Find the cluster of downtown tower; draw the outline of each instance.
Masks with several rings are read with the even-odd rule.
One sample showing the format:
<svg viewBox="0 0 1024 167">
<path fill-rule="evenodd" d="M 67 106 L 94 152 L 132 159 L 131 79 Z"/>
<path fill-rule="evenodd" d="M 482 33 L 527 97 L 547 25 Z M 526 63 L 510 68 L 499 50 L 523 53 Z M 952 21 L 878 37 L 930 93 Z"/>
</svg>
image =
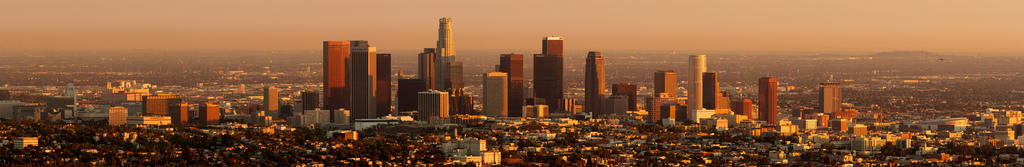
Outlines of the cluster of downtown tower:
<svg viewBox="0 0 1024 167">
<path fill-rule="evenodd" d="M 438 40 L 435 48 L 426 48 L 417 57 L 417 79 L 399 79 L 397 85 L 396 106 L 392 109 L 391 96 L 391 54 L 380 53 L 366 41 L 323 41 L 323 110 L 347 110 L 351 112 L 350 120 L 336 120 L 335 112 L 331 112 L 332 122 L 370 119 L 392 115 L 410 115 L 418 121 L 443 123 L 448 117 L 456 115 L 483 115 L 489 117 L 549 117 L 553 114 L 575 118 L 589 117 L 594 118 L 623 115 L 638 111 L 638 85 L 627 83 L 613 84 L 609 93 L 604 70 L 605 59 L 600 51 L 591 51 L 586 55 L 585 84 L 585 95 L 583 105 L 577 105 L 576 99 L 564 99 L 564 64 L 563 37 L 542 37 L 542 53 L 533 55 L 534 73 L 531 89 L 524 82 L 524 58 L 522 54 L 501 54 L 499 63 L 492 72 L 481 74 L 483 88 L 479 99 L 483 104 L 483 109 L 478 112 L 473 108 L 473 97 L 464 93 L 463 64 L 456 59 L 456 51 L 452 34 L 452 18 L 440 18 Z M 706 55 L 690 55 L 685 102 L 677 97 L 677 74 L 670 70 L 655 71 L 654 94 L 644 99 L 644 108 L 648 113 L 644 120 L 656 121 L 664 119 L 699 121 L 712 115 L 733 113 L 759 119 L 769 124 L 777 124 L 777 90 L 778 82 L 775 78 L 765 77 L 758 80 L 757 115 L 749 98 L 731 101 L 727 92 L 719 90 L 717 73 L 707 72 Z M 838 107 L 841 94 L 838 83 L 822 83 L 820 99 L 823 104 L 821 110 L 834 110 Z"/>
</svg>

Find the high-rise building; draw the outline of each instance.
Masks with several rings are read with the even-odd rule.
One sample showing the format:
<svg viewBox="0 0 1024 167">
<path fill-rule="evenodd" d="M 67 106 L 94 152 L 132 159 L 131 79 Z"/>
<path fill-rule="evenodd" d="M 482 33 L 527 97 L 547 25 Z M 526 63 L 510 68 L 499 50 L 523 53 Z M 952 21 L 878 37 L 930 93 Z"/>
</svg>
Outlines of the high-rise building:
<svg viewBox="0 0 1024 167">
<path fill-rule="evenodd" d="M 350 89 L 347 81 L 349 77 L 348 64 L 351 59 L 351 41 L 324 41 L 323 55 L 323 94 L 323 104 L 325 110 L 336 110 L 342 108 L 349 108 L 350 104 Z"/>
<path fill-rule="evenodd" d="M 264 110 L 267 115 L 272 117 L 272 119 L 280 119 L 281 115 L 279 108 L 279 91 L 276 87 L 272 86 L 268 86 L 263 89 L 264 94 L 263 105 L 265 110 Z"/>
<path fill-rule="evenodd" d="M 704 72 L 703 75 L 702 85 L 703 101 L 702 107 L 706 109 L 718 109 L 717 103 L 721 95 L 719 91 L 719 87 L 717 79 L 717 73 L 711 72 Z"/>
<path fill-rule="evenodd" d="M 350 108 L 352 115 L 349 121 L 356 119 L 370 119 L 377 118 L 377 97 L 376 99 L 377 60 L 376 47 L 370 47 L 367 41 L 351 41 L 351 67 L 349 83 L 352 91 L 351 98 L 351 104 Z"/>
<path fill-rule="evenodd" d="M 435 56 L 436 52 L 434 48 L 424 48 L 423 52 L 419 54 L 418 61 L 418 71 L 417 77 L 427 82 L 427 89 L 438 89 L 433 87 L 433 85 L 435 82 L 435 64 L 434 66 Z"/>
<path fill-rule="evenodd" d="M 171 117 L 171 123 L 177 125 L 184 125 L 189 123 L 189 115 L 188 111 L 190 106 L 186 103 L 180 103 L 178 104 L 170 104 L 167 108 L 169 109 L 167 109 Z"/>
<path fill-rule="evenodd" d="M 501 54 L 501 58 L 499 66 L 499 71 L 508 74 L 508 80 L 507 84 L 508 90 L 508 112 L 507 116 L 512 117 L 521 117 L 523 114 L 522 107 L 524 103 L 524 83 L 523 79 L 524 73 L 523 54 Z"/>
<path fill-rule="evenodd" d="M 396 96 L 398 103 L 398 111 L 413 111 L 417 110 L 418 97 L 418 93 L 428 90 L 426 85 L 430 84 L 426 80 L 422 79 L 398 79 L 398 91 Z"/>
<path fill-rule="evenodd" d="M 629 111 L 628 102 L 628 96 L 624 96 L 619 94 L 612 94 L 614 95 L 608 97 L 603 104 L 605 108 L 604 111 L 605 113 L 601 115 L 624 115 Z"/>
<path fill-rule="evenodd" d="M 419 92 L 418 95 L 418 114 L 416 120 L 423 121 L 428 121 L 434 118 L 447 118 L 449 115 L 449 93 L 435 90 L 427 90 L 429 91 Z"/>
<path fill-rule="evenodd" d="M 444 86 L 445 90 L 451 92 L 452 90 L 464 88 L 463 71 L 463 66 L 462 62 L 450 62 L 446 64 L 445 72 L 448 72 L 444 76 Z"/>
<path fill-rule="evenodd" d="M 163 94 L 165 95 L 159 95 L 143 96 L 143 114 L 148 116 L 153 115 L 157 115 L 166 116 L 170 113 L 167 110 L 169 105 L 182 103 L 182 98 L 178 95 L 169 95 Z"/>
<path fill-rule="evenodd" d="M 391 54 L 387 53 L 377 54 L 376 67 L 376 87 L 375 85 L 376 107 L 377 111 L 374 117 L 377 118 L 387 116 L 392 114 L 391 105 L 392 98 L 391 97 Z"/>
<path fill-rule="evenodd" d="M 834 113 L 842 111 L 842 95 L 841 90 L 840 83 L 834 82 L 827 82 L 825 83 L 821 83 L 818 91 L 819 95 L 819 106 L 821 109 L 821 113 Z"/>
<path fill-rule="evenodd" d="M 449 78 L 446 70 L 448 63 L 455 61 L 456 50 L 454 46 L 454 42 L 452 36 L 452 19 L 447 17 L 439 19 L 439 28 L 437 45 L 435 51 L 435 76 L 434 74 L 435 82 L 433 86 L 436 89 L 446 90 L 443 88 L 448 88 L 444 79 Z"/>
<path fill-rule="evenodd" d="M 689 79 L 687 85 L 687 97 L 688 99 L 686 104 L 689 106 L 688 111 L 697 110 L 702 109 L 704 104 L 703 99 L 703 73 L 706 72 L 706 55 L 691 55 L 689 60 L 689 64 L 691 67 L 689 70 L 690 74 Z"/>
<path fill-rule="evenodd" d="M 545 105 L 525 105 L 522 110 L 525 112 L 524 117 L 537 118 L 548 118 L 550 115 L 550 110 L 549 106 Z"/>
<path fill-rule="evenodd" d="M 730 105 L 731 106 L 731 110 L 735 112 L 736 115 L 744 115 L 751 119 L 755 117 L 753 113 L 752 105 L 752 101 L 749 99 L 743 99 L 739 101 L 732 101 Z"/>
<path fill-rule="evenodd" d="M 302 110 L 311 109 L 316 109 L 321 108 L 320 105 L 320 94 L 317 92 L 311 90 L 307 90 L 300 93 L 301 95 L 302 100 L 301 107 Z M 301 112 L 301 109 L 297 111 Z"/>
<path fill-rule="evenodd" d="M 508 117 L 508 91 L 507 87 L 508 81 L 508 73 L 500 72 L 483 73 L 483 92 L 482 96 L 483 106 L 483 115 L 490 117 Z"/>
<path fill-rule="evenodd" d="M 217 104 L 207 102 L 209 103 L 200 104 L 198 113 L 199 117 L 198 121 L 200 125 L 206 126 L 219 125 L 220 123 L 220 106 Z"/>
<path fill-rule="evenodd" d="M 661 93 L 668 93 L 669 97 L 673 99 L 677 98 L 677 75 L 674 71 L 670 70 L 660 70 L 655 73 L 654 94 L 657 95 Z"/>
<path fill-rule="evenodd" d="M 770 77 L 763 77 L 758 80 L 759 93 L 758 106 L 759 111 L 759 115 L 760 120 L 766 121 L 771 125 L 775 125 L 778 123 L 777 114 L 778 116 L 777 95 L 777 91 L 778 83 L 777 79 Z"/>
<path fill-rule="evenodd" d="M 108 121 L 109 125 L 114 126 L 122 125 L 126 123 L 127 117 L 127 113 L 128 109 L 124 107 L 120 106 L 116 106 L 108 108 Z"/>
<path fill-rule="evenodd" d="M 604 59 L 601 51 L 590 51 L 587 56 L 586 60 L 585 83 L 585 105 L 584 110 L 595 115 L 607 113 L 602 111 L 604 110 L 603 104 L 605 97 L 606 87 L 605 82 Z"/>
<path fill-rule="evenodd" d="M 449 101 L 450 106 L 449 111 L 449 115 L 456 115 L 460 114 L 467 115 L 473 115 L 477 114 L 474 109 L 473 99 L 471 95 L 465 94 L 464 89 L 459 88 L 459 89 L 450 90 L 449 93 L 450 98 Z"/>
<path fill-rule="evenodd" d="M 545 37 L 542 42 L 542 54 L 534 54 L 534 88 L 535 96 L 546 100 L 546 104 L 550 107 L 555 108 L 561 108 L 561 106 L 557 106 L 559 101 L 564 98 L 564 72 L 563 43 L 564 37 Z"/>
<path fill-rule="evenodd" d="M 613 87 L 612 94 L 618 96 L 625 96 L 627 99 L 628 111 L 638 111 L 637 104 L 638 87 L 634 84 L 624 83 L 619 83 L 621 84 L 617 84 L 613 85 Z"/>
<path fill-rule="evenodd" d="M 666 118 L 670 115 L 675 115 L 673 114 L 664 114 L 661 110 L 663 104 L 667 104 L 673 100 L 674 100 L 669 93 L 659 93 L 654 96 L 650 96 L 645 99 L 645 108 L 650 116 L 652 122 L 655 122 L 661 119 Z"/>
<path fill-rule="evenodd" d="M 665 119 L 670 118 L 674 120 L 681 120 L 681 118 L 685 118 L 685 114 L 679 114 L 681 113 L 679 110 L 680 106 L 678 104 L 672 103 L 662 103 L 659 110 L 660 112 L 659 116 L 660 118 L 658 119 Z"/>
</svg>

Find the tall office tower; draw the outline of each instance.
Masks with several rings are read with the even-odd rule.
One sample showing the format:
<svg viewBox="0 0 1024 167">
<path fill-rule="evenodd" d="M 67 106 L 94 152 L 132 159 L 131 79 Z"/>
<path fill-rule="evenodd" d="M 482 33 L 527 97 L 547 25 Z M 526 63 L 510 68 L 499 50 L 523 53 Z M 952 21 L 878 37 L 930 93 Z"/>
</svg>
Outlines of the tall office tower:
<svg viewBox="0 0 1024 167">
<path fill-rule="evenodd" d="M 667 93 L 673 99 L 677 98 L 677 75 L 674 71 L 670 70 L 660 70 L 655 73 L 654 94 L 657 95 L 661 93 Z"/>
<path fill-rule="evenodd" d="M 508 89 L 508 117 L 521 117 L 523 114 L 522 107 L 524 104 L 524 74 L 523 54 L 501 54 L 501 58 L 499 67 L 499 71 L 508 74 L 508 81 L 507 85 Z"/>
<path fill-rule="evenodd" d="M 445 69 L 446 73 L 443 80 L 445 84 L 443 88 L 449 92 L 456 89 L 460 89 L 464 88 L 463 71 L 463 66 L 462 62 L 450 62 L 446 64 Z"/>
<path fill-rule="evenodd" d="M 347 81 L 349 77 L 348 64 L 351 58 L 351 41 L 324 41 L 323 55 L 323 94 L 323 105 L 325 110 L 336 110 L 342 108 L 349 108 L 350 104 L 350 89 Z"/>
<path fill-rule="evenodd" d="M 753 119 L 754 118 L 752 106 L 752 101 L 749 99 L 743 99 L 739 101 L 733 101 L 730 103 L 731 109 L 737 115 L 744 115 L 748 117 L 749 119 Z"/>
<path fill-rule="evenodd" d="M 167 110 L 169 105 L 182 103 L 182 98 L 178 95 L 169 95 L 163 94 L 165 95 L 159 95 L 143 96 L 143 111 L 144 115 L 160 115 L 165 116 L 169 114 Z"/>
<path fill-rule="evenodd" d="M 841 107 L 842 105 L 842 95 L 841 90 L 840 83 L 829 81 L 831 82 L 821 83 L 818 91 L 819 95 L 819 106 L 821 109 L 821 113 L 834 113 L 842 111 Z"/>
<path fill-rule="evenodd" d="M 375 116 L 375 118 L 387 116 L 392 114 L 391 107 L 391 63 L 391 54 L 387 53 L 382 54 L 377 54 L 376 75 L 376 86 L 375 90 L 376 102 L 377 106 L 376 107 L 377 111 Z"/>
<path fill-rule="evenodd" d="M 0 101 L 5 100 L 11 100 L 12 98 L 12 96 L 9 90 L 0 90 Z M 520 61 L 521 63 L 521 58 Z"/>
<path fill-rule="evenodd" d="M 703 87 L 702 92 L 703 93 L 702 100 L 703 102 L 702 107 L 706 109 L 715 109 L 720 108 L 716 105 L 720 96 L 719 87 L 717 79 L 717 73 L 711 72 L 703 72 L 702 87 Z"/>
<path fill-rule="evenodd" d="M 199 119 L 198 121 L 200 125 L 206 126 L 219 125 L 220 123 L 220 108 L 218 104 L 211 103 L 207 102 L 208 103 L 201 104 L 199 107 Z"/>
<path fill-rule="evenodd" d="M 777 79 L 770 77 L 763 77 L 758 80 L 759 94 L 758 104 L 760 119 L 765 121 L 772 125 L 776 125 L 778 122 L 777 117 L 778 113 L 777 98 L 777 91 L 778 83 Z"/>
<path fill-rule="evenodd" d="M 264 97 L 263 102 L 264 110 L 267 115 L 272 117 L 272 119 L 280 119 L 281 115 L 279 108 L 279 91 L 276 87 L 272 86 L 264 87 Z"/>
<path fill-rule="evenodd" d="M 180 103 L 178 104 L 171 104 L 167 106 L 167 109 L 171 117 L 171 123 L 177 125 L 184 125 L 189 123 L 189 112 L 188 114 L 189 105 L 186 103 Z"/>
<path fill-rule="evenodd" d="M 454 46 L 454 42 L 452 36 L 452 29 L 451 27 L 452 19 L 447 17 L 439 19 L 439 28 L 437 45 L 435 51 L 435 57 L 434 61 L 435 71 L 433 88 L 443 90 L 448 87 L 446 84 L 444 79 L 451 78 L 447 76 L 448 72 L 444 69 L 448 68 L 446 63 L 455 62 L 456 50 Z"/>
<path fill-rule="evenodd" d="M 396 97 L 398 102 L 398 111 L 413 111 L 417 110 L 417 94 L 424 91 L 429 90 L 427 87 L 430 83 L 423 79 L 398 79 L 398 89 Z"/>
<path fill-rule="evenodd" d="M 435 67 L 434 63 L 435 59 L 435 52 L 436 52 L 434 48 L 424 48 L 423 52 L 419 54 L 418 61 L 418 73 L 417 75 L 418 79 L 424 79 L 427 83 L 427 89 L 437 89 L 433 87 L 435 76 Z"/>
<path fill-rule="evenodd" d="M 703 74 L 706 70 L 706 55 L 691 55 L 689 61 L 689 65 L 691 66 L 689 79 L 687 85 L 687 97 L 688 99 L 686 103 L 689 107 L 686 111 L 698 110 L 703 108 Z"/>
<path fill-rule="evenodd" d="M 483 115 L 490 117 L 507 117 L 508 115 L 508 82 L 508 73 L 500 72 L 483 73 L 483 93 L 482 97 L 483 105 Z"/>
<path fill-rule="evenodd" d="M 113 126 L 122 125 L 126 123 L 128 109 L 124 107 L 120 106 L 116 106 L 108 108 L 108 121 L 109 125 Z"/>
<path fill-rule="evenodd" d="M 621 84 L 616 84 L 612 87 L 613 89 L 612 94 L 615 95 L 628 97 L 627 98 L 628 111 L 638 111 L 637 106 L 637 98 L 638 90 L 637 85 L 633 84 L 625 83 L 619 83 Z"/>
<path fill-rule="evenodd" d="M 563 99 L 559 101 L 559 106 L 561 106 L 561 108 L 559 110 L 565 113 L 572 113 L 574 114 L 578 111 L 575 111 L 576 104 L 576 99 L 572 99 L 570 98 L 568 99 Z"/>
<path fill-rule="evenodd" d="M 454 115 L 462 114 L 465 115 L 471 115 L 476 114 L 473 108 L 473 100 L 471 95 L 465 94 L 464 89 L 458 88 L 460 89 L 454 89 L 449 91 L 449 98 L 450 96 L 449 102 L 450 106 L 449 110 L 449 114 Z"/>
<path fill-rule="evenodd" d="M 351 104 L 350 108 L 352 115 L 349 121 L 356 119 L 370 119 L 377 118 L 377 97 L 376 99 L 377 60 L 376 47 L 370 47 L 367 41 L 351 41 L 351 64 L 350 78 L 349 82 L 352 90 L 351 99 Z"/>
<path fill-rule="evenodd" d="M 679 105 L 671 102 L 667 103 L 664 103 L 661 105 L 659 110 L 660 112 L 659 116 L 660 116 L 659 120 L 661 119 L 665 119 L 670 118 L 674 120 L 679 120 L 680 117 L 678 115 L 680 111 L 678 111 Z"/>
<path fill-rule="evenodd" d="M 423 121 L 428 121 L 434 118 L 447 118 L 449 115 L 449 93 L 435 90 L 427 90 L 429 91 L 419 92 L 418 95 L 418 101 L 417 108 L 418 114 L 416 120 Z"/>
<path fill-rule="evenodd" d="M 620 94 L 614 94 L 607 98 L 604 104 L 605 109 L 603 113 L 599 115 L 624 115 L 629 111 L 628 102 L 629 96 L 624 96 Z"/>
<path fill-rule="evenodd" d="M 652 121 L 657 121 L 667 116 L 667 113 L 664 117 L 661 111 L 661 106 L 664 104 L 668 104 L 675 99 L 671 97 L 670 93 L 657 93 L 656 95 L 647 97 L 645 100 L 645 108 L 648 112 Z"/>
<path fill-rule="evenodd" d="M 563 53 L 563 37 L 545 37 L 542 42 L 542 54 L 534 54 L 534 76 L 535 96 L 546 100 L 546 105 L 553 108 L 561 108 L 561 106 L 557 106 L 559 101 L 564 97 L 564 73 L 563 66 L 564 62 Z"/>
<path fill-rule="evenodd" d="M 585 105 L 584 110 L 593 114 L 604 113 L 602 110 L 604 109 L 603 104 L 605 97 L 606 86 L 605 83 L 604 59 L 601 51 L 590 51 L 587 56 L 586 60 L 585 83 Z"/>
<path fill-rule="evenodd" d="M 727 112 L 729 111 L 730 107 L 730 96 L 728 92 L 726 91 L 719 91 L 718 94 L 719 96 L 716 97 L 716 110 L 724 110 Z"/>
<path fill-rule="evenodd" d="M 300 93 L 301 95 L 301 108 L 302 110 L 297 110 L 300 112 L 303 110 L 311 109 L 316 109 L 321 108 L 319 103 L 320 101 L 320 97 L 319 93 L 311 90 L 307 90 Z"/>
</svg>

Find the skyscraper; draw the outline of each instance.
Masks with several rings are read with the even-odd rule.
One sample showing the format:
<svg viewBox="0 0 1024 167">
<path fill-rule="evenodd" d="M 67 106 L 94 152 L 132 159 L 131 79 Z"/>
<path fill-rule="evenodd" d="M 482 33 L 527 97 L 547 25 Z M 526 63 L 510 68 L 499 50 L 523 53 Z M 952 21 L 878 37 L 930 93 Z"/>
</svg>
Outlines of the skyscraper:
<svg viewBox="0 0 1024 167">
<path fill-rule="evenodd" d="M 585 110 L 593 114 L 604 114 L 603 109 L 604 109 L 603 104 L 605 97 L 606 86 L 605 85 L 604 60 L 602 53 L 599 51 L 590 51 L 587 56 L 586 60 L 585 83 Z"/>
<path fill-rule="evenodd" d="M 189 105 L 186 103 L 180 103 L 178 104 L 171 104 L 167 106 L 167 109 L 171 117 L 171 123 L 177 125 L 184 125 L 189 123 L 189 112 L 188 114 Z"/>
<path fill-rule="evenodd" d="M 438 39 L 436 48 L 435 59 L 434 66 L 435 64 L 435 73 L 434 78 L 436 78 L 433 87 L 436 89 L 448 88 L 447 87 L 444 79 L 450 77 L 447 77 L 448 73 L 445 69 L 447 68 L 447 63 L 454 62 L 455 60 L 456 50 L 454 46 L 454 42 L 452 36 L 452 19 L 447 17 L 439 19 L 439 26 Z"/>
<path fill-rule="evenodd" d="M 473 99 L 471 95 L 465 94 L 464 89 L 460 88 L 458 89 L 454 89 L 449 91 L 449 103 L 450 105 L 449 110 L 449 114 L 454 115 L 461 114 L 465 115 L 469 115 L 476 114 L 473 106 Z"/>
<path fill-rule="evenodd" d="M 446 64 L 445 69 L 446 73 L 443 80 L 445 84 L 443 88 L 450 92 L 453 90 L 460 89 L 464 88 L 463 71 L 463 66 L 462 62 L 450 62 Z"/>
<path fill-rule="evenodd" d="M 501 58 L 499 66 L 499 71 L 509 74 L 507 83 L 508 91 L 508 117 L 522 117 L 523 115 L 522 107 L 525 99 L 524 96 L 524 90 L 523 73 L 524 69 L 523 64 L 523 54 L 501 54 Z"/>
<path fill-rule="evenodd" d="M 391 105 L 391 54 L 387 53 L 377 54 L 376 67 L 376 78 L 375 95 L 377 99 L 376 102 L 377 106 L 376 107 L 377 111 L 375 117 L 383 117 L 392 114 Z"/>
<path fill-rule="evenodd" d="M 821 109 L 821 113 L 833 113 L 842 111 L 842 95 L 841 90 L 840 83 L 834 82 L 828 81 L 830 82 L 821 83 L 818 91 L 819 95 L 819 106 Z"/>
<path fill-rule="evenodd" d="M 627 98 L 628 111 L 638 111 L 637 106 L 637 99 L 638 89 L 637 85 L 633 84 L 625 83 L 621 83 L 619 84 L 613 85 L 613 89 L 612 94 L 616 96 L 623 96 Z"/>
<path fill-rule="evenodd" d="M 778 107 L 777 104 L 777 89 L 778 83 L 777 79 L 770 77 L 763 77 L 758 80 L 758 85 L 759 89 L 758 93 L 759 97 L 758 101 L 759 115 L 760 120 L 766 121 L 769 125 L 775 125 L 778 123 L 777 114 Z"/>
<path fill-rule="evenodd" d="M 263 105 L 267 115 L 272 117 L 272 119 L 280 119 L 281 115 L 279 108 L 279 91 L 276 87 L 272 86 L 264 87 L 264 94 Z"/>
<path fill-rule="evenodd" d="M 614 115 L 612 114 L 621 115 L 625 115 L 628 110 L 629 112 L 628 101 L 628 97 L 622 95 L 614 94 L 605 99 L 605 103 L 603 104 L 605 108 L 603 114 L 598 115 L 598 116 L 603 115 Z"/>
<path fill-rule="evenodd" d="M 434 118 L 447 118 L 449 115 L 449 96 L 447 92 L 443 92 L 435 90 L 427 90 L 429 91 L 419 92 L 418 95 L 418 114 L 416 120 L 425 121 L 429 121 Z"/>
<path fill-rule="evenodd" d="M 508 117 L 508 91 L 507 87 L 508 81 L 508 73 L 498 72 L 483 73 L 483 92 L 482 96 L 483 106 L 483 115 L 490 117 Z"/>
<path fill-rule="evenodd" d="M 369 119 L 376 118 L 377 114 L 376 81 L 377 59 L 376 48 L 369 46 L 367 41 L 351 41 L 352 50 L 351 59 L 350 84 L 352 92 L 351 97 L 351 110 L 352 116 L 349 121 L 356 119 Z"/>
<path fill-rule="evenodd" d="M 731 105 L 731 110 L 737 115 L 744 115 L 751 119 L 756 118 L 753 114 L 752 105 L 752 101 L 749 99 L 743 99 L 739 101 L 732 101 L 730 105 Z"/>
<path fill-rule="evenodd" d="M 417 93 L 429 90 L 426 85 L 430 84 L 423 79 L 398 79 L 398 91 L 396 96 L 398 103 L 398 111 L 413 111 L 417 110 L 418 97 Z"/>
<path fill-rule="evenodd" d="M 434 66 L 435 56 L 436 52 L 434 48 L 424 48 L 424 51 L 418 55 L 418 71 L 417 77 L 427 82 L 427 89 L 438 89 L 432 86 L 435 82 L 435 64 Z"/>
<path fill-rule="evenodd" d="M 719 87 L 717 79 L 717 73 L 711 72 L 703 72 L 702 87 L 703 87 L 702 92 L 703 93 L 702 100 L 703 102 L 702 107 L 706 109 L 718 109 L 717 103 L 720 96 L 721 96 L 719 92 Z"/>
<path fill-rule="evenodd" d="M 324 41 L 323 55 L 323 74 L 324 110 L 336 110 L 342 108 L 349 108 L 350 100 L 350 90 L 348 86 L 347 80 L 349 76 L 347 64 L 351 61 L 351 43 L 348 41 Z"/>
<path fill-rule="evenodd" d="M 545 98 L 547 106 L 554 108 L 563 108 L 557 105 L 563 98 L 564 94 L 563 61 L 564 63 L 563 52 L 563 37 L 545 37 L 542 42 L 542 54 L 534 54 L 534 76 L 535 96 L 539 98 Z"/>
<path fill-rule="evenodd" d="M 647 97 L 645 101 L 645 109 L 647 110 L 652 122 L 655 122 L 659 120 L 664 118 L 668 118 L 669 116 L 673 116 L 674 114 L 667 113 L 665 112 L 661 112 L 662 106 L 664 104 L 670 104 L 667 102 L 671 102 L 671 100 L 674 100 L 669 93 L 659 93 L 656 95 Z"/>
<path fill-rule="evenodd" d="M 698 110 L 703 108 L 703 78 L 703 74 L 706 70 L 706 55 L 691 55 L 689 61 L 689 65 L 691 66 L 689 79 L 687 85 L 687 97 L 688 99 L 686 104 L 690 107 L 686 111 Z"/>
<path fill-rule="evenodd" d="M 669 97 L 674 100 L 677 96 L 677 75 L 674 71 L 670 70 L 660 70 L 655 73 L 654 89 L 654 95 L 657 95 L 661 93 L 668 93 Z"/>
<path fill-rule="evenodd" d="M 206 102 L 208 103 L 201 104 L 199 107 L 199 124 L 202 125 L 206 126 L 219 125 L 220 123 L 220 109 L 219 105 L 212 103 Z"/>
<path fill-rule="evenodd" d="M 306 110 L 308 109 L 310 110 L 314 109 L 321 108 L 319 103 L 320 99 L 320 94 L 317 92 L 311 90 L 308 90 L 301 92 L 301 96 L 302 100 L 301 106 L 302 110 Z"/>
</svg>

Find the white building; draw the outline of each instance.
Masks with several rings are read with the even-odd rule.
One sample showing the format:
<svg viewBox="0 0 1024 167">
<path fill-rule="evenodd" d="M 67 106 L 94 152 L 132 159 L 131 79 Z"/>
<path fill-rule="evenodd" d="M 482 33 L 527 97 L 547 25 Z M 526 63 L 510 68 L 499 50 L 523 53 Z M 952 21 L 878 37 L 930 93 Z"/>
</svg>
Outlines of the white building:
<svg viewBox="0 0 1024 167">
<path fill-rule="evenodd" d="M 711 118 L 715 113 L 715 110 L 709 109 L 700 109 L 698 110 L 691 110 L 689 115 L 688 113 L 688 115 L 690 120 L 692 120 L 697 123 L 700 123 L 701 119 L 707 118 Z"/>
</svg>

